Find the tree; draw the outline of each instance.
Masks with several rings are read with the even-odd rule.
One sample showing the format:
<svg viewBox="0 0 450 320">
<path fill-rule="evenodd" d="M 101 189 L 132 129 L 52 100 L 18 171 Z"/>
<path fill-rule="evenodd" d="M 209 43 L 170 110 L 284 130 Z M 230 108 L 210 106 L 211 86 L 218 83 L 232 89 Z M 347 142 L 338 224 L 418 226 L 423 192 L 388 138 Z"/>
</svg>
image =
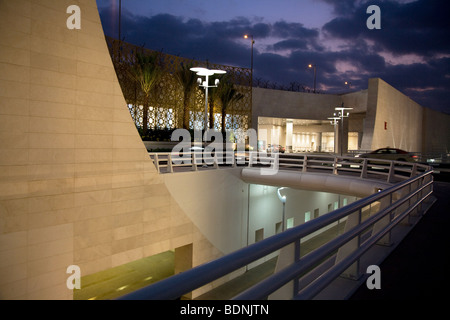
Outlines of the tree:
<svg viewBox="0 0 450 320">
<path fill-rule="evenodd" d="M 189 70 L 194 66 L 191 64 L 182 64 L 180 69 L 176 72 L 175 72 L 174 76 L 178 84 L 182 87 L 183 91 L 183 129 L 189 129 L 189 103 L 193 95 L 196 91 L 198 87 L 197 81 L 197 77 L 196 73 Z"/>
<path fill-rule="evenodd" d="M 147 134 L 148 126 L 148 118 L 150 95 L 151 91 L 159 80 L 162 74 L 162 71 L 158 63 L 159 55 L 158 53 L 146 54 L 140 52 L 136 52 L 135 59 L 128 70 L 128 74 L 130 78 L 138 83 L 144 95 L 143 108 L 143 127 L 142 132 L 144 136 Z"/>
<path fill-rule="evenodd" d="M 244 98 L 244 96 L 241 92 L 240 94 L 233 84 L 228 76 L 224 76 L 217 89 L 217 93 L 216 95 L 218 99 L 222 104 L 221 113 L 222 113 L 221 126 L 222 133 L 225 138 L 226 128 L 226 115 L 228 107 L 232 104 Z"/>
<path fill-rule="evenodd" d="M 219 99 L 218 94 L 218 87 L 209 87 L 209 97 L 208 101 L 209 107 L 209 127 L 210 129 L 214 129 L 214 105 L 217 99 Z M 223 76 L 222 74 L 215 74 L 209 77 L 209 79 L 210 83 L 214 84 L 216 80 L 222 81 L 221 80 Z"/>
</svg>

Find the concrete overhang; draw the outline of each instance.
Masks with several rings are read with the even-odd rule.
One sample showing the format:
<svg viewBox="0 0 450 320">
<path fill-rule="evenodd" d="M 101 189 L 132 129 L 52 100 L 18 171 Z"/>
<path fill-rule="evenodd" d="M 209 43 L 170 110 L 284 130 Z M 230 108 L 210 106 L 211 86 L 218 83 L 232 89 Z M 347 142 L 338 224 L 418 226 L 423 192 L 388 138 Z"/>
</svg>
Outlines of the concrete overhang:
<svg viewBox="0 0 450 320">
<path fill-rule="evenodd" d="M 244 168 L 241 172 L 241 177 L 244 182 L 248 183 L 275 186 L 306 190 L 327 192 L 339 194 L 351 195 L 363 198 L 390 187 L 394 185 L 383 181 L 367 179 L 356 177 L 338 175 L 321 173 L 297 172 L 284 170 L 279 170 L 274 174 L 268 174 L 260 168 Z"/>
</svg>

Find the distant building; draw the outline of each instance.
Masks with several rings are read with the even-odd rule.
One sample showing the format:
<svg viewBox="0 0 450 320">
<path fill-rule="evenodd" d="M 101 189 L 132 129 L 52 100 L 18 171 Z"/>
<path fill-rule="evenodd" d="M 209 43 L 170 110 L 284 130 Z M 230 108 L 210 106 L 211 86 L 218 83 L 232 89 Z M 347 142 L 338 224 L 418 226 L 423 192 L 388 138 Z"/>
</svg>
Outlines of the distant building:
<svg viewBox="0 0 450 320">
<path fill-rule="evenodd" d="M 341 148 L 339 135 L 343 135 L 342 150 L 345 154 L 349 150 L 372 150 L 388 146 L 403 149 L 410 152 L 437 153 L 448 153 L 450 149 L 450 115 L 435 111 L 420 105 L 379 78 L 369 79 L 368 89 L 344 94 L 317 94 L 276 90 L 257 88 L 253 88 L 252 121 L 253 128 L 258 130 L 259 147 L 264 149 L 273 144 L 280 144 L 289 151 L 296 152 L 340 152 Z M 328 118 L 339 112 L 334 109 L 342 106 L 353 109 L 349 110 L 349 117 L 344 119 L 344 128 L 339 124 L 335 127 Z"/>
</svg>

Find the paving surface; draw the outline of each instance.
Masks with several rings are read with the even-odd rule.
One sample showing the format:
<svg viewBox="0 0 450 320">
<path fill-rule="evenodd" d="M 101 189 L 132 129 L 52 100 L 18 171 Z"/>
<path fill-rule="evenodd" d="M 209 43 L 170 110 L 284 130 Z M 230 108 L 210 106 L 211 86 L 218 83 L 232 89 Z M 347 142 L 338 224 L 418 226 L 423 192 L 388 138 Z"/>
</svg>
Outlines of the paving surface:
<svg viewBox="0 0 450 320">
<path fill-rule="evenodd" d="M 450 234 L 449 230 L 450 222 L 450 182 L 440 181 L 435 181 L 433 194 L 438 200 L 390 255 L 380 264 L 381 278 L 381 289 L 370 290 L 363 284 L 353 295 L 350 300 L 418 300 L 432 300 L 445 298 L 442 294 L 450 285 Z"/>
</svg>

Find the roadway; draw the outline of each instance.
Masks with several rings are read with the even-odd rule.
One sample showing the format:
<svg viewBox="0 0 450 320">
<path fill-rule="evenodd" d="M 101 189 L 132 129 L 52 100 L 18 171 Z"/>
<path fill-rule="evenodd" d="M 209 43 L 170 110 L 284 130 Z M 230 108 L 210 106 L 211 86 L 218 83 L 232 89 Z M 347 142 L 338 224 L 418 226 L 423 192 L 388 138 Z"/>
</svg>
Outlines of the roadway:
<svg viewBox="0 0 450 320">
<path fill-rule="evenodd" d="M 369 290 L 364 283 L 353 295 L 349 300 L 437 300 L 446 299 L 445 293 L 450 285 L 450 277 L 447 273 L 450 269 L 450 233 L 448 229 L 450 222 L 450 178 L 436 175 L 433 194 L 438 199 L 429 210 L 387 258 L 379 265 L 381 273 L 381 289 L 375 289 Z"/>
</svg>

